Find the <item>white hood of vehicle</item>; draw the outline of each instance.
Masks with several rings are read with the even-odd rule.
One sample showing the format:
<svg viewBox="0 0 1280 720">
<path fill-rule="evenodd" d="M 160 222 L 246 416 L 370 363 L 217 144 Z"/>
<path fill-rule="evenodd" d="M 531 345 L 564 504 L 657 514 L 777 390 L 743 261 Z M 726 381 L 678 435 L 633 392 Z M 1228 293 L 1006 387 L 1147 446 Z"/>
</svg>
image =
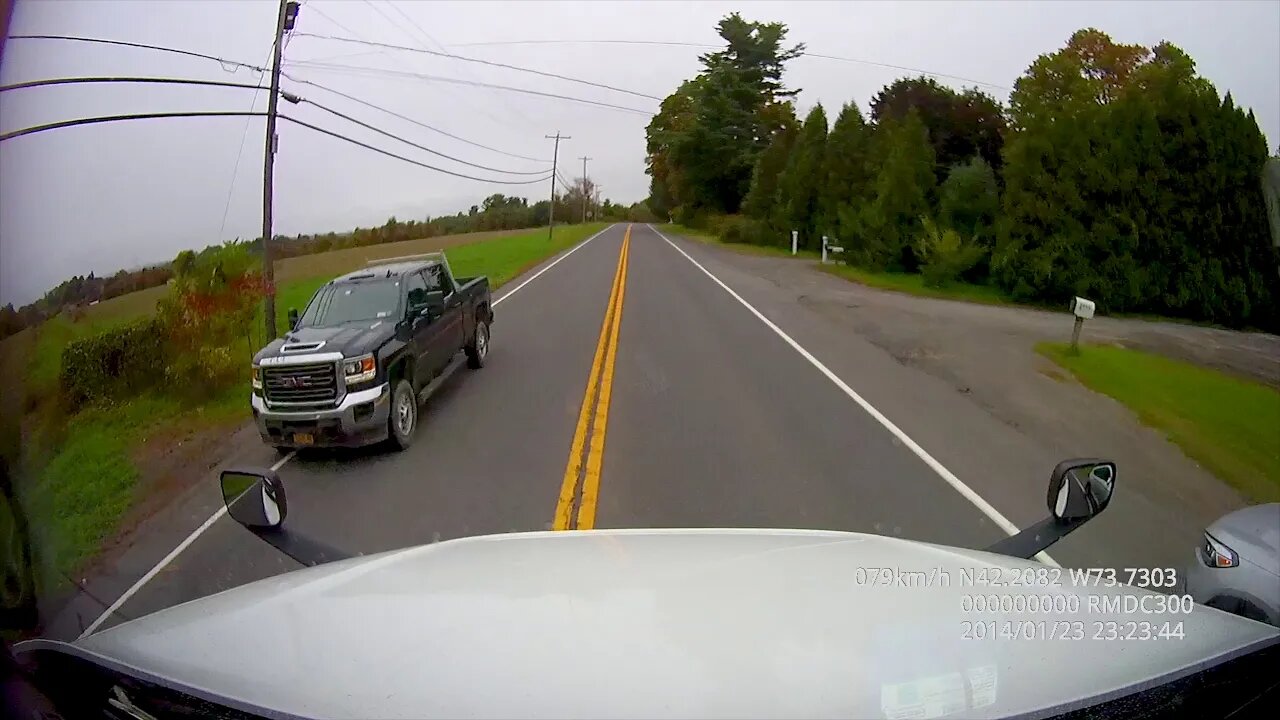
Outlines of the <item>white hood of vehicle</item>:
<svg viewBox="0 0 1280 720">
<path fill-rule="evenodd" d="M 299 570 L 155 613 L 76 642 L 81 649 L 186 685 L 272 710 L 313 717 L 933 717 L 958 712 L 967 717 L 1005 716 L 1059 707 L 1213 661 L 1277 636 L 1275 628 L 1199 606 L 1189 615 L 1090 613 L 1082 601 L 1081 613 L 976 613 L 963 610 L 964 595 L 1148 595 L 1137 588 L 1074 588 L 1065 574 L 1057 587 L 972 588 L 962 583 L 962 573 L 994 568 L 1048 569 L 1035 562 L 872 535 L 810 531 L 724 530 L 626 530 L 519 534 L 467 538 Z M 1083 622 L 1084 639 L 963 640 L 965 622 Z M 1185 639 L 1094 640 L 1094 622 L 1184 622 Z M 870 581 L 866 568 L 934 572 L 933 587 L 891 587 Z"/>
</svg>

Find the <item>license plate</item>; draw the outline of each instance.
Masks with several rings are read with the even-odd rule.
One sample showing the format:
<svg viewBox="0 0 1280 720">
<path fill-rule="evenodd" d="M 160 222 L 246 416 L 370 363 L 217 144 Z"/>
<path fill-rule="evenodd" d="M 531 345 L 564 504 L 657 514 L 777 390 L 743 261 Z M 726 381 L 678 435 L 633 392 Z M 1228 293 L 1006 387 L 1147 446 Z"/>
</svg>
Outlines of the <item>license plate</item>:
<svg viewBox="0 0 1280 720">
<path fill-rule="evenodd" d="M 309 433 L 293 433 L 293 443 L 299 445 L 310 445 L 314 444 L 314 436 Z"/>
</svg>

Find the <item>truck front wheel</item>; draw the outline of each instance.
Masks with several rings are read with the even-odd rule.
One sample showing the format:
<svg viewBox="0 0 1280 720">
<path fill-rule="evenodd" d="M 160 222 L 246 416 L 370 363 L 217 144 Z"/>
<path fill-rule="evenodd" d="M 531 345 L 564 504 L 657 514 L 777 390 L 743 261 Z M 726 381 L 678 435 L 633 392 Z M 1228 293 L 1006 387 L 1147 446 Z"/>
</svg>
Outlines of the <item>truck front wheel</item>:
<svg viewBox="0 0 1280 720">
<path fill-rule="evenodd" d="M 393 447 L 398 450 L 404 450 L 412 444 L 416 428 L 417 410 L 418 412 L 416 397 L 409 382 L 403 378 L 395 383 L 390 401 L 391 405 L 388 420 L 388 437 Z"/>
<path fill-rule="evenodd" d="M 486 320 L 478 319 L 472 339 L 465 349 L 469 368 L 476 369 L 484 367 L 488 349 L 490 336 L 489 326 Z"/>
</svg>

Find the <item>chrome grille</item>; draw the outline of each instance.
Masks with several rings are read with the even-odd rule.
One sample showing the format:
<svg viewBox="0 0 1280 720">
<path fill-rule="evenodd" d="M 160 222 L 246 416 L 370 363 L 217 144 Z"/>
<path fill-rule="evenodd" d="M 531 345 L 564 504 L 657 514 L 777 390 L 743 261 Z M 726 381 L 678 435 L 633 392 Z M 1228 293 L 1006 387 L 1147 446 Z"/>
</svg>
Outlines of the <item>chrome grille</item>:
<svg viewBox="0 0 1280 720">
<path fill-rule="evenodd" d="M 262 368 L 263 385 L 266 401 L 273 403 L 303 405 L 320 405 L 334 402 L 338 394 L 336 363 L 316 363 L 310 364 Z"/>
</svg>

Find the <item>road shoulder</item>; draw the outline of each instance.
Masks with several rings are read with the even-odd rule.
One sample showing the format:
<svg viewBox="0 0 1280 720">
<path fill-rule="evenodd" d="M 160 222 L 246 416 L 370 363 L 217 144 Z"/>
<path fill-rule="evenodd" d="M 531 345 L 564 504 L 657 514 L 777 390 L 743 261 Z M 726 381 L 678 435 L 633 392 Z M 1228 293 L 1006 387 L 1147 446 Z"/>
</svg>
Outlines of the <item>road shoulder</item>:
<svg viewBox="0 0 1280 720">
<path fill-rule="evenodd" d="M 1065 565 L 1086 565 L 1104 560 L 1115 565 L 1182 567 L 1205 524 L 1244 503 L 1238 494 L 1191 461 L 1160 433 L 1144 426 L 1125 407 L 1066 378 L 1032 349 L 1039 339 L 1058 339 L 1059 323 L 1069 332 L 1070 318 L 1062 314 L 922 298 L 868 288 L 823 273 L 803 262 L 742 254 L 673 237 L 684 249 L 791 335 L 1020 528 L 1045 515 L 1044 484 L 1055 462 L 1073 456 L 1103 456 L 1115 459 L 1121 468 L 1116 500 L 1086 533 L 1075 534 L 1054 547 L 1053 556 Z M 1175 326 L 1186 330 L 1224 332 L 1212 329 Z M 1096 332 L 1118 333 L 1114 327 L 1101 327 Z M 1269 339 L 1250 336 L 1246 340 L 1266 343 Z"/>
</svg>

